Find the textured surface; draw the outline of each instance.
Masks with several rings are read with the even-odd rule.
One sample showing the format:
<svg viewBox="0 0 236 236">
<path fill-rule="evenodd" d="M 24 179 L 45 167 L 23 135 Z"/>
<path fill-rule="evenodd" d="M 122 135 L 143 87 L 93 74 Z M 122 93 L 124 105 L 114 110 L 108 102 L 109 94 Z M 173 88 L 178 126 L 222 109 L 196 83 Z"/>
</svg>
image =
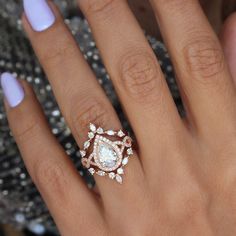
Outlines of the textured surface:
<svg viewBox="0 0 236 236">
<path fill-rule="evenodd" d="M 26 80 L 32 84 L 43 107 L 53 132 L 74 162 L 80 174 L 84 176 L 89 185 L 93 186 L 93 179 L 81 167 L 79 152 L 73 138 L 62 117 L 52 93 L 51 88 L 37 60 L 27 39 L 22 30 L 20 21 L 21 7 L 18 0 L 0 0 L 0 72 L 9 71 L 14 73 L 21 79 Z M 13 224 L 17 227 L 25 227 L 38 233 L 46 231 L 56 232 L 56 227 L 51 219 L 47 209 L 31 180 L 25 168 L 13 138 L 9 130 L 2 102 L 0 104 L 0 221 Z M 75 10 L 73 1 L 55 1 L 60 3 L 59 5 L 73 34 L 78 42 L 81 49 L 92 68 L 95 72 L 98 79 L 117 111 L 123 122 L 124 126 L 127 126 L 122 114 L 119 103 L 112 87 L 111 82 L 101 61 L 87 23 L 77 14 L 77 10 Z M 180 100 L 178 94 L 177 88 L 174 81 L 172 67 L 165 49 L 161 43 L 157 42 L 154 38 L 148 37 L 151 44 L 158 57 L 163 70 L 171 89 L 177 105 L 180 106 Z M 0 90 L 0 97 L 4 96 Z"/>
</svg>

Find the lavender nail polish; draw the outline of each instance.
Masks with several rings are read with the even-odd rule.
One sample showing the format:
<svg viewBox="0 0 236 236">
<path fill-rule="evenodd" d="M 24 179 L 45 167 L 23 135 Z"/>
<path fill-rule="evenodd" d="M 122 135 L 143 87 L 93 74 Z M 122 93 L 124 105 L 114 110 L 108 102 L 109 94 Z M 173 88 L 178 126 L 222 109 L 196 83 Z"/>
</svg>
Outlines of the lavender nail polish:
<svg viewBox="0 0 236 236">
<path fill-rule="evenodd" d="M 24 91 L 21 85 L 17 79 L 11 74 L 6 72 L 1 75 L 1 86 L 3 90 L 3 92 L 6 98 L 9 105 L 14 108 L 15 107 L 17 106 L 23 101 L 24 97 Z"/>
<path fill-rule="evenodd" d="M 55 21 L 55 17 L 52 11 L 47 2 L 47 0 L 24 0 L 23 3 L 26 16 L 31 25 L 34 30 L 40 32 L 45 30 L 52 26 Z"/>
</svg>

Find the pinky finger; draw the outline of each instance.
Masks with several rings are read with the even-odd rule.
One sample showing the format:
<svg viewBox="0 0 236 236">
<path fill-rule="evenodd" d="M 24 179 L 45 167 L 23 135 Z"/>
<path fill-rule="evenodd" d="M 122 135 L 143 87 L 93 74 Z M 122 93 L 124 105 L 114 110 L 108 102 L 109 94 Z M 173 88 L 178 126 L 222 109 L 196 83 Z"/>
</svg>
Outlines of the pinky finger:
<svg viewBox="0 0 236 236">
<path fill-rule="evenodd" d="M 86 225 L 85 222 L 94 219 L 93 222 L 98 222 L 101 226 L 101 218 L 99 208 L 93 195 L 85 185 L 67 156 L 64 151 L 50 131 L 42 110 L 32 90 L 26 82 L 19 83 L 10 73 L 4 73 L 1 77 L 1 83 L 6 100 L 6 110 L 10 126 L 27 168 L 34 182 L 42 195 L 58 226 L 62 234 L 73 235 L 79 235 L 75 230 L 80 229 L 80 233 L 84 232 L 88 232 L 92 230 L 91 225 Z M 78 229 L 73 229 L 72 225 L 76 225 Z M 66 209 L 74 209 L 69 211 Z"/>
</svg>

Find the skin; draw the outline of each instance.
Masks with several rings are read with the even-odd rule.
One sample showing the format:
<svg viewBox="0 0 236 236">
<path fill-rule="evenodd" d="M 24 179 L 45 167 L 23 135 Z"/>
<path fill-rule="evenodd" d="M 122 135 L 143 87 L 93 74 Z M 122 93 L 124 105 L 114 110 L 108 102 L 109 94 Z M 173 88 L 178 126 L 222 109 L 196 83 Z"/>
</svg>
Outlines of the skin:
<svg viewBox="0 0 236 236">
<path fill-rule="evenodd" d="M 6 108 L 11 128 L 29 172 L 48 206 L 61 234 L 70 236 L 87 235 L 125 235 L 129 236 L 146 235 L 192 235 L 236 235 L 236 157 L 236 91 L 234 81 L 228 68 L 220 42 L 196 0 L 152 0 L 151 3 L 173 62 L 182 96 L 187 112 L 187 120 L 183 121 L 179 116 L 157 61 L 138 24 L 125 1 L 121 0 L 89 0 L 78 2 L 89 22 L 106 66 L 136 136 L 138 148 L 125 171 L 124 182 L 122 186 L 107 178 L 95 176 L 99 192 L 99 196 L 87 188 L 67 156 L 51 133 L 39 104 L 30 86 L 23 81 L 26 96 L 23 102 L 16 108 L 10 108 L 6 102 Z M 36 53 L 49 79 L 62 112 L 78 144 L 82 145 L 87 135 L 87 125 L 92 122 L 107 129 L 120 129 L 121 125 L 114 110 L 98 84 L 56 8 L 50 4 L 57 17 L 56 23 L 47 31 L 39 33 L 33 31 L 24 16 L 23 24 Z M 225 52 L 230 40 L 223 40 Z"/>
<path fill-rule="evenodd" d="M 216 32 L 218 33 L 221 31 L 222 25 L 225 20 L 230 14 L 234 12 L 236 5 L 236 1 L 234 0 L 201 0 L 199 1 L 209 21 Z M 151 5 L 149 1 L 137 0 L 128 0 L 128 2 L 132 10 L 135 14 L 139 22 L 143 29 L 145 29 L 149 34 L 154 35 L 160 39 L 161 39 L 160 31 L 156 29 L 158 28 L 158 26 Z"/>
<path fill-rule="evenodd" d="M 235 84 L 236 82 L 236 70 L 235 66 L 236 62 L 236 59 L 234 55 L 236 55 L 236 15 L 235 13 L 231 15 L 230 15 L 226 21 L 225 20 L 224 26 L 220 35 L 220 39 L 224 50 L 225 56 L 229 66 L 229 68 L 233 77 Z"/>
</svg>

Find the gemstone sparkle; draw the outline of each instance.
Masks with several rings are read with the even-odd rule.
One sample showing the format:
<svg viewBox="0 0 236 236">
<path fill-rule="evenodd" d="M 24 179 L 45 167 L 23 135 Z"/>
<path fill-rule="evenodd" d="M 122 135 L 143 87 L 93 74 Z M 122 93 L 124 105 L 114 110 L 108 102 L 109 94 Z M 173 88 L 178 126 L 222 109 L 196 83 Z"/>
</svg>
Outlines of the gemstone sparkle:
<svg viewBox="0 0 236 236">
<path fill-rule="evenodd" d="M 102 143 L 99 144 L 98 151 L 98 155 L 100 163 L 106 168 L 111 168 L 115 166 L 117 162 L 118 156 L 117 158 L 117 154 L 113 148 L 109 145 L 102 142 Z"/>
</svg>

